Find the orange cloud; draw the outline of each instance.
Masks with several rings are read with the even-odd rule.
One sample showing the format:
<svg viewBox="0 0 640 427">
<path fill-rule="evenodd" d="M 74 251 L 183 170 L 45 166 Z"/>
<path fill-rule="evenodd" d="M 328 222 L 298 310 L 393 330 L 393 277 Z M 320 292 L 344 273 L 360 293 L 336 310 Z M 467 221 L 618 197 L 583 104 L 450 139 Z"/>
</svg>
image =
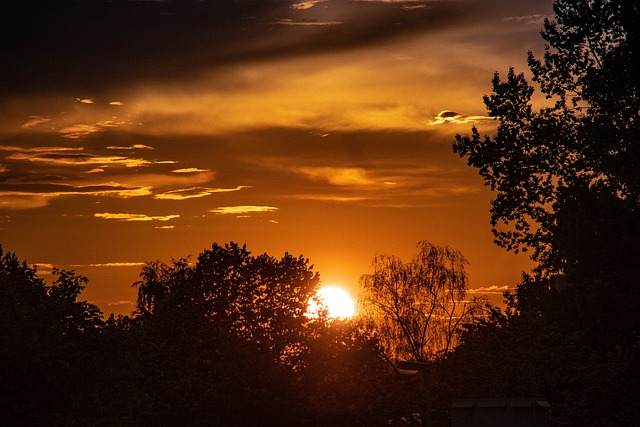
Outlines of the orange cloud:
<svg viewBox="0 0 640 427">
<path fill-rule="evenodd" d="M 492 121 L 495 119 L 493 117 L 481 116 L 471 116 L 463 115 L 453 111 L 447 110 L 442 110 L 435 118 L 435 119 L 429 122 L 429 125 L 438 125 L 447 123 L 460 124 L 465 124 L 476 123 L 486 121 Z"/>
<path fill-rule="evenodd" d="M 368 177 L 367 171 L 361 168 L 349 168 L 327 167 L 298 167 L 296 171 L 312 179 L 328 181 L 331 184 L 340 186 L 359 185 L 359 186 L 380 184 L 378 182 Z"/>
<path fill-rule="evenodd" d="M 87 104 L 94 104 L 95 100 L 92 98 L 81 98 L 77 97 L 72 99 L 80 103 Z"/>
<path fill-rule="evenodd" d="M 28 153 L 32 152 L 39 153 L 55 152 L 68 151 L 82 151 L 85 149 L 82 147 L 37 147 L 27 148 L 15 146 L 0 146 L 0 151 L 10 151 Z"/>
<path fill-rule="evenodd" d="M 305 20 L 281 19 L 273 22 L 273 24 L 279 25 L 296 26 L 332 26 L 344 24 L 340 21 L 327 21 Z"/>
<path fill-rule="evenodd" d="M 107 149 L 112 150 L 125 150 L 144 149 L 149 149 L 151 150 L 155 148 L 153 147 L 141 144 L 135 144 L 131 146 L 110 146 L 106 147 Z"/>
<path fill-rule="evenodd" d="M 325 2 L 325 0 L 312 0 L 310 1 L 305 1 L 293 4 L 291 7 L 292 9 L 301 10 L 306 10 L 314 7 L 316 4 Z"/>
<path fill-rule="evenodd" d="M 170 171 L 173 173 L 196 173 L 207 172 L 211 171 L 209 169 L 191 168 L 183 168 L 181 169 L 177 169 Z"/>
<path fill-rule="evenodd" d="M 7 159 L 34 162 L 46 163 L 58 165 L 72 165 L 81 166 L 102 165 L 103 167 L 113 165 L 124 166 L 129 168 L 134 167 L 148 166 L 154 162 L 139 158 L 137 159 L 120 156 L 104 156 L 89 154 L 69 154 L 65 156 L 61 155 L 49 155 L 45 153 L 29 154 L 23 154 L 15 153 L 7 157 Z"/>
<path fill-rule="evenodd" d="M 251 188 L 247 186 L 238 186 L 234 188 L 219 188 L 199 187 L 195 187 L 184 189 L 174 190 L 158 194 L 154 196 L 155 199 L 168 200 L 181 200 L 204 197 L 217 193 L 223 193 L 239 191 L 245 188 Z"/>
<path fill-rule="evenodd" d="M 151 194 L 151 187 L 129 187 L 114 183 L 86 186 L 80 186 L 53 184 L 29 184 L 14 186 L 18 189 L 4 190 L 0 190 L 0 208 L 15 210 L 26 209 L 40 208 L 48 205 L 52 199 L 67 196 L 102 196 L 126 198 L 133 197 L 146 196 Z"/>
<path fill-rule="evenodd" d="M 499 286 L 493 285 L 494 286 L 483 287 L 471 289 L 468 290 L 469 293 L 484 294 L 502 294 L 510 289 L 508 285 Z"/>
<path fill-rule="evenodd" d="M 533 14 L 531 15 L 513 16 L 504 18 L 505 21 L 510 22 L 514 22 L 518 24 L 538 25 L 542 25 L 547 18 L 551 19 L 553 17 L 542 14 Z"/>
<path fill-rule="evenodd" d="M 25 128 L 24 129 L 33 127 L 38 125 L 44 123 L 51 121 L 51 120 L 52 119 L 41 116 L 30 116 L 28 121 L 21 126 L 21 128 Z"/>
<path fill-rule="evenodd" d="M 155 216 L 151 216 L 144 214 L 118 213 L 95 213 L 94 217 L 105 219 L 125 221 L 145 221 L 143 222 L 152 221 L 167 221 L 181 217 L 178 215 Z"/>
<path fill-rule="evenodd" d="M 220 207 L 207 211 L 220 215 L 225 215 L 229 214 L 234 215 L 239 215 L 252 213 L 256 213 L 273 212 L 279 209 L 277 207 L 267 206 L 257 206 L 246 205 L 242 206 L 230 206 Z"/>
<path fill-rule="evenodd" d="M 145 265 L 145 262 L 111 262 L 109 263 L 102 263 L 80 264 L 73 264 L 69 266 L 73 267 L 136 267 Z"/>
</svg>

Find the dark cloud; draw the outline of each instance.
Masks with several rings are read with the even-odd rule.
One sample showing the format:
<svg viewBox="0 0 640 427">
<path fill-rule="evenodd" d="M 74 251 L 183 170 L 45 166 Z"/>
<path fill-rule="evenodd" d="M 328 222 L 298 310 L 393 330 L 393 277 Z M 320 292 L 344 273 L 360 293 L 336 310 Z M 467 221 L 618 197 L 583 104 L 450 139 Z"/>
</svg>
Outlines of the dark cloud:
<svg viewBox="0 0 640 427">
<path fill-rule="evenodd" d="M 509 2 L 468 0 L 445 2 L 402 2 L 331 0 L 320 2 L 302 2 L 277 0 L 129 1 L 94 0 L 51 2 L 16 1 L 5 7 L 1 23 L 6 35 L 0 43 L 4 66 L 0 72 L 0 96 L 12 98 L 27 94 L 39 94 L 58 91 L 97 94 L 113 86 L 163 79 L 175 79 L 222 65 L 270 58 L 346 49 L 383 42 L 392 38 L 423 31 L 434 31 L 479 19 L 480 14 L 490 17 L 498 5 L 508 6 Z M 87 97 L 78 100 L 88 102 L 93 98 Z"/>
</svg>

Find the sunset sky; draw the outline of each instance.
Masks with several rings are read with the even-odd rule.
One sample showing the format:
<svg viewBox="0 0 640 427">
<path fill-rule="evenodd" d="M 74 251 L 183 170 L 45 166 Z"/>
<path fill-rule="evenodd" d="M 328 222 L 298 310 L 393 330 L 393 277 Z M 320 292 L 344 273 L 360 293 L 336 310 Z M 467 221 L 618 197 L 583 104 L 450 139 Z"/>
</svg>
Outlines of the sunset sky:
<svg viewBox="0 0 640 427">
<path fill-rule="evenodd" d="M 530 264 L 526 255 L 513 255 L 494 245 L 489 223 L 490 193 L 475 170 L 451 151 L 454 134 L 469 134 L 472 124 L 489 133 L 495 124 L 486 118 L 482 96 L 490 92 L 493 72 L 526 72 L 527 50 L 540 54 L 544 46 L 539 34 L 544 17 L 552 17 L 551 0 L 328 0 L 324 1 L 238 0 L 166 1 L 118 1 L 18 2 L 4 12 L 0 80 L 0 244 L 45 274 L 53 266 L 75 270 L 90 279 L 82 298 L 97 304 L 106 314 L 131 312 L 136 292 L 132 285 L 145 261 L 196 256 L 214 242 L 246 243 L 249 251 L 280 257 L 286 252 L 310 258 L 324 285 L 342 286 L 356 297 L 360 275 L 371 272 L 371 262 L 379 250 L 408 259 L 421 239 L 458 249 L 468 258 L 471 289 L 477 294 L 513 287 Z"/>
</svg>

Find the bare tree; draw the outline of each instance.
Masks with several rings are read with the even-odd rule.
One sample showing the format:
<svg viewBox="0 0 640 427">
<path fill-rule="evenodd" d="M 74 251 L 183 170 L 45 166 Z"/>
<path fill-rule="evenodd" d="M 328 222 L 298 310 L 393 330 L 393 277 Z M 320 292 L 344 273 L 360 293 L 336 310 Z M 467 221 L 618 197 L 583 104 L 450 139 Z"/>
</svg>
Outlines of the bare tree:
<svg viewBox="0 0 640 427">
<path fill-rule="evenodd" d="M 427 241 L 420 241 L 417 246 L 419 251 L 408 264 L 395 256 L 382 253 L 377 255 L 373 262 L 374 273 L 361 276 L 360 313 L 367 327 L 371 328 L 378 337 L 388 360 L 412 359 L 418 361 L 426 361 L 445 356 L 456 343 L 457 332 L 463 323 L 482 313 L 484 306 L 480 298 L 465 299 L 468 282 L 465 266 L 467 262 L 461 253 L 448 247 L 436 246 Z"/>
</svg>

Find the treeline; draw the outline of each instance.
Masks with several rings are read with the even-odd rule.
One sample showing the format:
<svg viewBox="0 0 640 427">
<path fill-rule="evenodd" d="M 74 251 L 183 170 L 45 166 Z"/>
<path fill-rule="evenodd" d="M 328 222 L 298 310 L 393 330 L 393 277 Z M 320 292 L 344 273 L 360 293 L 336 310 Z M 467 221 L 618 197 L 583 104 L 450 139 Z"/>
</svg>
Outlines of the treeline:
<svg viewBox="0 0 640 427">
<path fill-rule="evenodd" d="M 270 426 L 385 425 L 390 420 L 410 414 L 421 403 L 413 380 L 397 376 L 382 359 L 375 339 L 351 321 L 333 321 L 305 316 L 308 301 L 316 292 L 319 280 L 304 258 L 287 255 L 278 260 L 265 254 L 254 257 L 245 247 L 232 243 L 205 250 L 193 265 L 184 259 L 166 263 L 152 262 L 142 269 L 136 311 L 129 316 L 103 318 L 98 308 L 77 298 L 88 280 L 69 271 L 54 271 L 56 279 L 49 285 L 12 253 L 0 253 L 0 424 L 8 426 L 177 426 Z"/>
<path fill-rule="evenodd" d="M 0 251 L 0 426 L 248 426 L 294 426 L 416 425 L 426 418 L 425 386 L 429 387 L 429 416 L 434 426 L 450 426 L 451 401 L 458 398 L 535 397 L 551 402 L 551 426 L 597 425 L 602 426 L 632 426 L 640 415 L 636 393 L 640 386 L 636 321 L 621 322 L 629 304 L 617 297 L 617 305 L 607 307 L 602 297 L 583 292 L 583 284 L 571 284 L 558 277 L 551 281 L 534 281 L 526 275 L 516 292 L 508 294 L 506 311 L 489 305 L 455 330 L 457 346 L 421 360 L 430 364 L 430 383 L 424 384 L 419 376 L 400 375 L 396 363 L 412 356 L 395 357 L 386 345 L 391 337 L 364 314 L 347 321 L 305 316 L 309 298 L 314 296 L 320 281 L 305 258 L 286 254 L 280 260 L 265 254 L 254 256 L 243 246 L 232 243 L 213 246 L 199 255 L 196 261 L 150 262 L 141 270 L 136 309 L 131 315 L 105 318 L 96 306 L 77 299 L 88 280 L 69 271 L 54 271 L 55 280 L 49 285 L 13 253 Z M 443 253 L 443 249 L 423 243 L 421 247 Z M 407 346 L 397 334 L 395 347 Z M 425 352 L 436 347 L 425 341 Z M 428 327 L 438 331 L 440 323 Z"/>
</svg>

